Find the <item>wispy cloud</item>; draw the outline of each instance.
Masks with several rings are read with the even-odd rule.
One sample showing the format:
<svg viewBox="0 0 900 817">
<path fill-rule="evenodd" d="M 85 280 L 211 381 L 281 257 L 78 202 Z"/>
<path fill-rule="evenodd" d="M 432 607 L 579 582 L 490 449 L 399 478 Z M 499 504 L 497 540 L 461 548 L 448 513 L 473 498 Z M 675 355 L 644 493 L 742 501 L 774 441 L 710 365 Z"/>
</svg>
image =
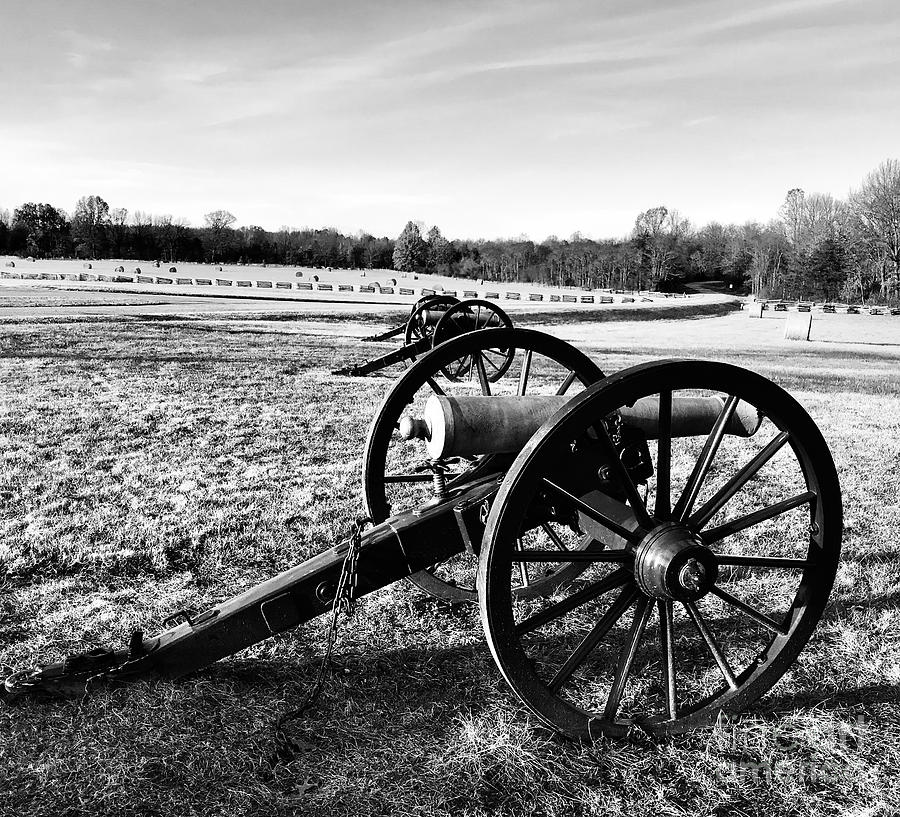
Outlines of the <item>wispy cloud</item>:
<svg viewBox="0 0 900 817">
<path fill-rule="evenodd" d="M 4 61 L 0 81 L 5 116 L 0 124 L 0 193 L 7 207 L 39 195 L 63 206 L 92 191 L 133 208 L 182 213 L 196 220 L 212 207 L 229 206 L 244 222 L 327 224 L 391 235 L 411 217 L 437 222 L 450 235 L 624 233 L 638 210 L 664 201 L 694 218 L 767 218 L 788 184 L 841 193 L 863 172 L 893 152 L 900 139 L 900 83 L 896 83 L 900 9 L 894 0 L 694 0 L 597 3 L 593 0 L 427 3 L 396 0 L 376 4 L 337 0 L 326 3 L 177 3 L 61 4 L 43 0 L 7 0 Z"/>
</svg>

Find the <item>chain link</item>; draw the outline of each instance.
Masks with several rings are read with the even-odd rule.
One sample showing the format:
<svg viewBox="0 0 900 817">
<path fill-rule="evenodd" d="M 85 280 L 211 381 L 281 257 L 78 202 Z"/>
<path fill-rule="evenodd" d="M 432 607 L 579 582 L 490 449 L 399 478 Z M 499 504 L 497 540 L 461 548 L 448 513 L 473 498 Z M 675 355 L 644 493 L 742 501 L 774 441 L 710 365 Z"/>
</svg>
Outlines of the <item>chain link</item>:
<svg viewBox="0 0 900 817">
<path fill-rule="evenodd" d="M 275 760 L 287 762 L 293 758 L 301 748 L 285 731 L 285 727 L 290 723 L 299 720 L 315 704 L 323 689 L 332 661 L 340 614 L 344 613 L 349 619 L 354 613 L 358 578 L 357 569 L 363 529 L 373 521 L 368 517 L 359 517 L 354 522 L 350 533 L 348 550 L 343 562 L 332 604 L 331 616 L 326 636 L 325 647 L 313 685 L 309 689 L 299 705 L 293 709 L 280 713 L 274 724 Z"/>
</svg>

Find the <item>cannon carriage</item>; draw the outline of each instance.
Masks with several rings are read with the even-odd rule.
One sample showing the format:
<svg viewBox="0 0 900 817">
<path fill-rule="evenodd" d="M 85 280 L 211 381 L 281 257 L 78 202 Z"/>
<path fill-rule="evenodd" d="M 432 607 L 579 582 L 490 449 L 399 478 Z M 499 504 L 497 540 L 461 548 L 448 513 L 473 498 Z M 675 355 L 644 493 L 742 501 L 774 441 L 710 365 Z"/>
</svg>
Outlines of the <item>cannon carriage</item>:
<svg viewBox="0 0 900 817">
<path fill-rule="evenodd" d="M 399 363 L 410 364 L 433 347 L 461 334 L 484 329 L 511 328 L 512 322 L 504 310 L 490 301 L 478 299 L 459 300 L 455 296 L 440 294 L 425 295 L 414 304 L 406 321 L 383 332 L 363 339 L 364 342 L 380 342 L 403 334 L 403 345 L 398 349 L 360 363 L 350 364 L 331 372 L 338 375 L 363 376 Z M 449 379 L 479 376 L 494 381 L 502 377 L 512 360 L 503 349 L 481 357 L 482 371 L 476 371 L 473 359 L 456 360 L 452 368 L 441 373 Z"/>
<path fill-rule="evenodd" d="M 841 537 L 841 498 L 835 467 L 822 436 L 804 409 L 781 388 L 755 373 L 719 362 L 672 360 L 641 364 L 608 376 L 588 356 L 556 338 L 529 330 L 507 328 L 471 332 L 452 338 L 421 357 L 395 383 L 372 420 L 363 460 L 363 504 L 374 526 L 266 582 L 147 638 L 138 631 L 122 650 L 96 650 L 7 677 L 2 694 L 8 702 L 40 694 L 81 694 L 97 685 L 182 676 L 330 610 L 344 587 L 355 599 L 403 578 L 449 602 L 477 602 L 490 653 L 511 689 L 540 721 L 579 740 L 621 735 L 635 727 L 661 735 L 711 723 L 722 713 L 745 710 L 791 667 L 822 614 L 837 568 Z M 510 361 L 502 377 L 448 378 L 462 366 L 481 373 L 484 359 L 500 349 Z"/>
</svg>

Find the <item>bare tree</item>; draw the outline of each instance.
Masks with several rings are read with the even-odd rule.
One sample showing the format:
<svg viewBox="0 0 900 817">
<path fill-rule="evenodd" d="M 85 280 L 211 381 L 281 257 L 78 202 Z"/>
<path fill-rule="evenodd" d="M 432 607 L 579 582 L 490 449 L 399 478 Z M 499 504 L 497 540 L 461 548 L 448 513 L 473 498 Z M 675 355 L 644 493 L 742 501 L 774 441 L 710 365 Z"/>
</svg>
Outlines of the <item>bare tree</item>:
<svg viewBox="0 0 900 817">
<path fill-rule="evenodd" d="M 779 212 L 783 224 L 784 234 L 795 253 L 799 253 L 803 250 L 806 220 L 806 194 L 800 187 L 789 190 Z"/>
<path fill-rule="evenodd" d="M 669 210 L 664 206 L 657 206 L 639 214 L 636 219 L 633 235 L 636 242 L 640 244 L 646 255 L 651 280 L 656 282 L 667 279 L 669 264 L 673 257 L 669 215 Z"/>
<path fill-rule="evenodd" d="M 106 229 L 109 223 L 109 206 L 101 197 L 93 195 L 83 197 L 78 200 L 72 220 L 72 231 L 76 244 L 76 251 L 90 258 L 96 258 L 101 253 L 106 237 Z"/>
<path fill-rule="evenodd" d="M 211 234 L 212 256 L 212 261 L 215 262 L 220 254 L 222 248 L 227 241 L 229 231 L 231 227 L 236 221 L 236 217 L 228 211 L 224 210 L 216 210 L 204 215 L 204 221 Z"/>
<path fill-rule="evenodd" d="M 829 194 L 820 194 L 814 193 L 807 196 L 805 202 L 805 232 L 810 245 L 815 246 L 826 240 L 834 240 L 839 236 L 846 221 L 846 207 L 844 203 Z"/>
<path fill-rule="evenodd" d="M 128 235 L 128 210 L 125 208 L 115 208 L 110 211 L 110 216 L 109 233 L 114 257 L 122 257 L 122 251 Z"/>
<path fill-rule="evenodd" d="M 881 259 L 881 275 L 884 293 L 896 294 L 900 285 L 900 160 L 890 159 L 884 162 L 864 179 L 862 186 L 850 195 L 850 204 L 859 233 L 868 246 L 873 259 Z"/>
</svg>

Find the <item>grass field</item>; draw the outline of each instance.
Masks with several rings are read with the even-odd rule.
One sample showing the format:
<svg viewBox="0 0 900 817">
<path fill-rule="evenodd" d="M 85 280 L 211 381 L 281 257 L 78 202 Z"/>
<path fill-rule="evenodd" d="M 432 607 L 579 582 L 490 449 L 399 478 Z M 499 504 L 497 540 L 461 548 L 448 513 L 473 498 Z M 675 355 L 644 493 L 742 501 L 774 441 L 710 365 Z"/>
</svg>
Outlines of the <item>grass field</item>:
<svg viewBox="0 0 900 817">
<path fill-rule="evenodd" d="M 315 676 L 327 622 L 316 621 L 176 683 L 142 684 L 68 702 L 0 708 L 0 815 L 670 814 L 894 814 L 899 797 L 900 574 L 896 536 L 900 519 L 899 345 L 865 345 L 859 331 L 834 322 L 835 342 L 785 345 L 734 315 L 704 320 L 552 325 L 551 332 L 574 340 L 608 371 L 659 357 L 703 356 L 745 365 L 787 387 L 820 425 L 836 460 L 845 498 L 844 554 L 829 608 L 810 646 L 783 680 L 741 720 L 662 741 L 640 736 L 581 747 L 537 727 L 505 686 L 489 657 L 475 607 L 449 608 L 402 582 L 365 599 L 340 634 L 334 674 L 316 707 L 293 730 L 302 751 L 292 762 L 273 762 L 272 721 L 299 700 Z M 368 423 L 395 372 L 363 379 L 332 377 L 330 369 L 362 355 L 351 327 L 253 318 L 107 318 L 0 324 L 0 639 L 2 664 L 19 667 L 97 645 L 123 645 L 135 627 L 151 632 L 176 609 L 211 605 L 331 545 L 359 511 L 359 471 Z"/>
</svg>

